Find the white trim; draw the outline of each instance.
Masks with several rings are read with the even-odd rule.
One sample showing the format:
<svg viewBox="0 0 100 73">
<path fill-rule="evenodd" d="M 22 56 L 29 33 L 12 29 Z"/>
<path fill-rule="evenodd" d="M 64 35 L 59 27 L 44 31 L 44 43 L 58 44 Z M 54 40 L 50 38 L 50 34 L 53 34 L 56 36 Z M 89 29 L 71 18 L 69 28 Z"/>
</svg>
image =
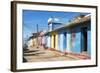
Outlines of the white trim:
<svg viewBox="0 0 100 73">
<path fill-rule="evenodd" d="M 90 65 L 94 65 L 96 62 L 95 58 L 96 56 L 95 57 L 96 49 L 95 51 L 96 47 L 95 43 L 96 39 L 96 35 L 95 37 L 96 33 L 96 21 L 95 17 L 96 13 L 95 9 L 89 8 L 81 8 L 77 7 L 79 8 L 73 7 L 68 7 L 52 6 L 36 5 L 19 4 L 18 4 L 17 7 L 17 69 L 26 69 L 35 68 L 33 69 L 38 68 L 46 68 L 55 67 L 70 66 L 75 66 Z M 91 36 L 91 40 L 92 38 L 91 43 L 91 50 L 92 48 L 91 53 L 91 60 L 84 60 L 70 61 L 66 61 L 68 62 L 64 61 L 59 61 L 49 62 L 51 61 L 47 62 L 39 62 L 27 63 L 23 63 L 22 60 L 23 59 L 22 56 L 22 51 L 23 53 L 22 48 L 22 11 L 23 9 L 30 10 L 38 10 L 53 11 L 57 11 L 72 12 L 87 12 L 91 13 L 91 33 L 92 31 Z"/>
</svg>

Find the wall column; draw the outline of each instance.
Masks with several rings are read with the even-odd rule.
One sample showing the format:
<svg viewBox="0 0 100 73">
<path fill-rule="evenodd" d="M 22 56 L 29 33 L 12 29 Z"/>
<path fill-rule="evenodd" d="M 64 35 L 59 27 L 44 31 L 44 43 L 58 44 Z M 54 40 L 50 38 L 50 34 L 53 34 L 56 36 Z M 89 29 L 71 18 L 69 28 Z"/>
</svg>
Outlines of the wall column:
<svg viewBox="0 0 100 73">
<path fill-rule="evenodd" d="M 54 48 L 54 35 L 51 35 L 51 48 Z"/>
<path fill-rule="evenodd" d="M 87 35 L 88 33 L 87 38 L 87 52 L 90 57 L 91 55 L 91 31 L 86 31 L 88 32 Z"/>
<path fill-rule="evenodd" d="M 67 33 L 67 47 L 66 51 L 69 52 L 71 52 L 71 34 L 69 33 Z"/>
<path fill-rule="evenodd" d="M 60 51 L 64 52 L 62 51 L 64 51 L 63 44 L 64 44 L 63 41 L 64 34 L 62 33 L 61 32 L 59 39 L 59 47 Z"/>
<path fill-rule="evenodd" d="M 55 47 L 57 51 L 58 49 L 58 34 L 55 35 L 55 41 L 56 39 L 55 43 Z"/>
<path fill-rule="evenodd" d="M 49 47 L 51 47 L 50 44 L 51 43 L 50 36 L 48 36 L 47 39 L 47 47 L 51 48 Z"/>
</svg>

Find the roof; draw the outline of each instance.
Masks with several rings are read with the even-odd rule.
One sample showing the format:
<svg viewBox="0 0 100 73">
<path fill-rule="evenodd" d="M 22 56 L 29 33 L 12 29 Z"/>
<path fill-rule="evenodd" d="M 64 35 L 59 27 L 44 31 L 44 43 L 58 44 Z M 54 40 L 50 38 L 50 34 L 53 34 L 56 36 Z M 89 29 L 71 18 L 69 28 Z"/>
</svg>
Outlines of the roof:
<svg viewBox="0 0 100 73">
<path fill-rule="evenodd" d="M 30 40 L 30 39 L 42 36 L 47 32 L 45 31 L 41 31 L 37 33 L 32 33 L 32 37 L 31 35 L 28 40 Z"/>
<path fill-rule="evenodd" d="M 59 29 L 70 28 L 80 24 L 81 23 L 87 22 L 90 21 L 91 17 L 89 16 L 84 16 L 84 17 L 80 19 L 76 19 L 67 24 L 64 24 L 51 31 L 46 33 L 47 34 L 51 32 L 61 30 Z M 82 23 L 82 25 L 83 25 L 83 24 Z"/>
<path fill-rule="evenodd" d="M 32 33 L 32 37 L 31 35 L 28 39 L 29 40 L 33 38 L 35 38 L 39 35 L 39 31 L 37 35 L 37 33 Z"/>
</svg>

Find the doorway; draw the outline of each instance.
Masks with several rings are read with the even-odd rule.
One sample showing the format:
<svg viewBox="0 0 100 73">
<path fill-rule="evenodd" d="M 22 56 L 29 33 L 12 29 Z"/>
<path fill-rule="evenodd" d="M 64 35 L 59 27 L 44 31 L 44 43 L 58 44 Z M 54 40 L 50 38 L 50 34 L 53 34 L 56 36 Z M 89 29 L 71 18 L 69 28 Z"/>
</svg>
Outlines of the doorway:
<svg viewBox="0 0 100 73">
<path fill-rule="evenodd" d="M 68 33 L 64 32 L 64 37 L 63 41 L 64 51 L 66 49 L 67 45 L 67 38 L 66 40 L 67 35 L 66 34 Z"/>
<path fill-rule="evenodd" d="M 56 35 L 54 35 L 54 47 L 55 49 L 56 41 Z"/>
<path fill-rule="evenodd" d="M 81 27 L 81 35 L 82 33 L 81 40 L 81 52 L 87 52 L 87 41 L 88 43 L 87 38 L 87 27 L 83 27 L 82 29 Z"/>
</svg>

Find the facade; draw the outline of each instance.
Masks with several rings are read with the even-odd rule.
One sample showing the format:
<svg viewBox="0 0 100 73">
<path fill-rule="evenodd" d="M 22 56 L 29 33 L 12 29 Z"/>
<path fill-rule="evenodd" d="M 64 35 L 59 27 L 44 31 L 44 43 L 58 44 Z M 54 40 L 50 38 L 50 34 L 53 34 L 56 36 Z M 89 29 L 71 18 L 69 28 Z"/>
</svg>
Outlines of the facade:
<svg viewBox="0 0 100 73">
<path fill-rule="evenodd" d="M 37 46 L 37 33 L 32 33 L 32 37 L 31 35 L 28 40 L 28 44 L 26 45 L 28 45 L 28 49 L 32 48 L 36 46 Z"/>
<path fill-rule="evenodd" d="M 36 33 L 32 33 L 32 36 L 29 37 L 28 42 L 28 48 L 31 48 L 43 46 L 44 47 L 46 43 L 46 39 L 44 35 L 45 33 L 45 31 L 40 31 L 42 32 L 38 32 L 38 34 Z"/>
<path fill-rule="evenodd" d="M 49 27 L 49 31 L 45 34 L 47 43 L 46 44 L 47 47 L 50 48 L 64 52 L 77 53 L 77 54 L 84 53 L 88 53 L 86 54 L 90 56 L 91 54 L 91 42 L 90 44 L 91 40 L 91 20 L 90 15 L 86 16 L 85 16 L 81 18 L 77 19 L 74 20 L 67 24 L 55 23 L 57 24 L 54 23 L 53 21 L 51 24 L 51 21 L 48 25 Z M 61 25 L 55 28 L 53 26 L 57 25 Z"/>
</svg>

